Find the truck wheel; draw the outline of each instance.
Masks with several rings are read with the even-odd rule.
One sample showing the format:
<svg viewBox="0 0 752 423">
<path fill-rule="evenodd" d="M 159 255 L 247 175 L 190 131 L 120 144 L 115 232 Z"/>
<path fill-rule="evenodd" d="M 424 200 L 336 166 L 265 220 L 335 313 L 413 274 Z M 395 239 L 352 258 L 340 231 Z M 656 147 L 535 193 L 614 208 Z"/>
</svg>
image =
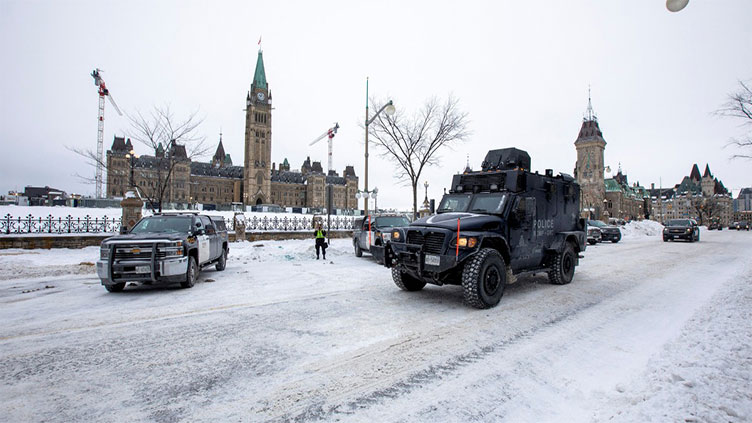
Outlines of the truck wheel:
<svg viewBox="0 0 752 423">
<path fill-rule="evenodd" d="M 221 271 L 225 270 L 226 266 L 227 258 L 227 250 L 223 249 L 222 253 L 215 267 L 217 271 Z"/>
<path fill-rule="evenodd" d="M 401 289 L 405 291 L 418 291 L 422 289 L 426 284 L 426 283 L 408 274 L 401 271 L 399 267 L 392 267 L 392 277 L 395 284 Z"/>
<path fill-rule="evenodd" d="M 118 284 L 109 285 L 105 285 L 105 289 L 109 292 L 122 292 L 126 284 L 124 283 L 116 283 Z"/>
<path fill-rule="evenodd" d="M 570 283 L 572 280 L 575 272 L 576 256 L 574 249 L 571 243 L 567 242 L 563 251 L 555 255 L 551 268 L 548 273 L 549 281 L 553 284 L 562 285 Z"/>
<path fill-rule="evenodd" d="M 620 237 L 618 238 L 616 238 L 612 239 L 612 243 L 618 243 L 620 241 Z"/>
<path fill-rule="evenodd" d="M 189 257 L 188 263 L 188 267 L 186 273 L 186 280 L 180 283 L 182 288 L 190 288 L 194 286 L 198 275 L 198 267 L 196 263 L 196 259 L 193 257 Z"/>
<path fill-rule="evenodd" d="M 489 248 L 483 248 L 468 261 L 465 264 L 462 273 L 462 284 L 465 303 L 475 308 L 484 309 L 495 306 L 501 299 L 507 280 L 507 276 L 506 265 L 503 258 L 496 250 Z"/>
<path fill-rule="evenodd" d="M 360 247 L 359 246 L 357 241 L 354 242 L 354 246 L 355 256 L 358 257 L 362 257 L 362 251 Z"/>
</svg>

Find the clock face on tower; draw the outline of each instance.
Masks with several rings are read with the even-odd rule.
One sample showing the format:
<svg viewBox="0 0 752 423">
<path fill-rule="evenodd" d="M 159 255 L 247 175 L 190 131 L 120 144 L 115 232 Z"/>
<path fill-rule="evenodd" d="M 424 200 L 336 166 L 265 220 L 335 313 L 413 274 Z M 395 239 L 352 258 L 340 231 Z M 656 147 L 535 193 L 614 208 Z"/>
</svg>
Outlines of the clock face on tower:
<svg viewBox="0 0 752 423">
<path fill-rule="evenodd" d="M 264 94 L 265 93 L 259 92 L 257 94 L 257 98 L 259 101 L 263 101 L 265 97 Z"/>
</svg>

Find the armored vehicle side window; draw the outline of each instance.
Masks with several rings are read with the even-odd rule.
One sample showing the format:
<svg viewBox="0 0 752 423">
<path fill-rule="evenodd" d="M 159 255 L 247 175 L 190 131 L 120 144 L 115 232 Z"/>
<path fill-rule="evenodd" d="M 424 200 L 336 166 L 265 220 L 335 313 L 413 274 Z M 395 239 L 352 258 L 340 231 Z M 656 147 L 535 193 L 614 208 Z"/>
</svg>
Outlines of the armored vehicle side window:
<svg viewBox="0 0 752 423">
<path fill-rule="evenodd" d="M 191 228 L 191 216 L 153 216 L 141 220 L 134 226 L 130 232 L 134 234 L 141 233 L 159 233 L 157 232 L 170 233 L 174 232 L 181 233 L 187 233 Z"/>
<path fill-rule="evenodd" d="M 438 213 L 449 212 L 459 212 L 466 211 L 470 202 L 471 195 L 467 194 L 468 195 L 448 195 L 444 196 L 438 209 L 437 210 Z"/>
<path fill-rule="evenodd" d="M 503 210 L 507 196 L 504 194 L 479 194 L 474 197 L 470 208 L 470 212 L 475 212 L 493 214 L 500 214 Z"/>
</svg>

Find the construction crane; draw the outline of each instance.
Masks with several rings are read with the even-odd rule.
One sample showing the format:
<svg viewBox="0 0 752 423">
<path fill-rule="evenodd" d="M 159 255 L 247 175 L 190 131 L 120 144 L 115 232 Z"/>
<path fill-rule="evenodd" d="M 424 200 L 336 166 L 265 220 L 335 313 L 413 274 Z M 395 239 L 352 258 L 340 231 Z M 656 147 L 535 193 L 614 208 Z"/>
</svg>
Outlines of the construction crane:
<svg viewBox="0 0 752 423">
<path fill-rule="evenodd" d="M 98 117 L 97 154 L 96 183 L 96 198 L 103 198 L 103 174 L 104 154 L 103 147 L 104 125 L 104 113 L 105 105 L 104 98 L 107 97 L 114 108 L 121 117 L 122 113 L 107 89 L 105 83 L 100 74 L 103 71 L 97 68 L 90 74 L 94 78 L 94 82 L 98 89 L 99 98 Z"/>
<path fill-rule="evenodd" d="M 338 123 L 334 123 L 336 124 L 310 143 L 309 146 L 313 145 L 325 137 L 328 137 L 328 170 L 329 172 L 333 171 L 332 154 L 332 149 L 333 139 L 339 127 Z"/>
</svg>

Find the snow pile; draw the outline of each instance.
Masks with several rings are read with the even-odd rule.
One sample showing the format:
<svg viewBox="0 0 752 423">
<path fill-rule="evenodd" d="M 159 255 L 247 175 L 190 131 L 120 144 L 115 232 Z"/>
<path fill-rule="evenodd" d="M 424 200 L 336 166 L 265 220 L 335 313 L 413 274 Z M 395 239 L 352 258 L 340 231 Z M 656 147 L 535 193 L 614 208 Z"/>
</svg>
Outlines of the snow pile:
<svg viewBox="0 0 752 423">
<path fill-rule="evenodd" d="M 662 235 L 663 225 L 658 222 L 650 220 L 644 220 L 642 221 L 633 221 L 628 223 L 620 228 L 622 233 L 622 238 L 632 238 L 658 236 Z"/>
</svg>

